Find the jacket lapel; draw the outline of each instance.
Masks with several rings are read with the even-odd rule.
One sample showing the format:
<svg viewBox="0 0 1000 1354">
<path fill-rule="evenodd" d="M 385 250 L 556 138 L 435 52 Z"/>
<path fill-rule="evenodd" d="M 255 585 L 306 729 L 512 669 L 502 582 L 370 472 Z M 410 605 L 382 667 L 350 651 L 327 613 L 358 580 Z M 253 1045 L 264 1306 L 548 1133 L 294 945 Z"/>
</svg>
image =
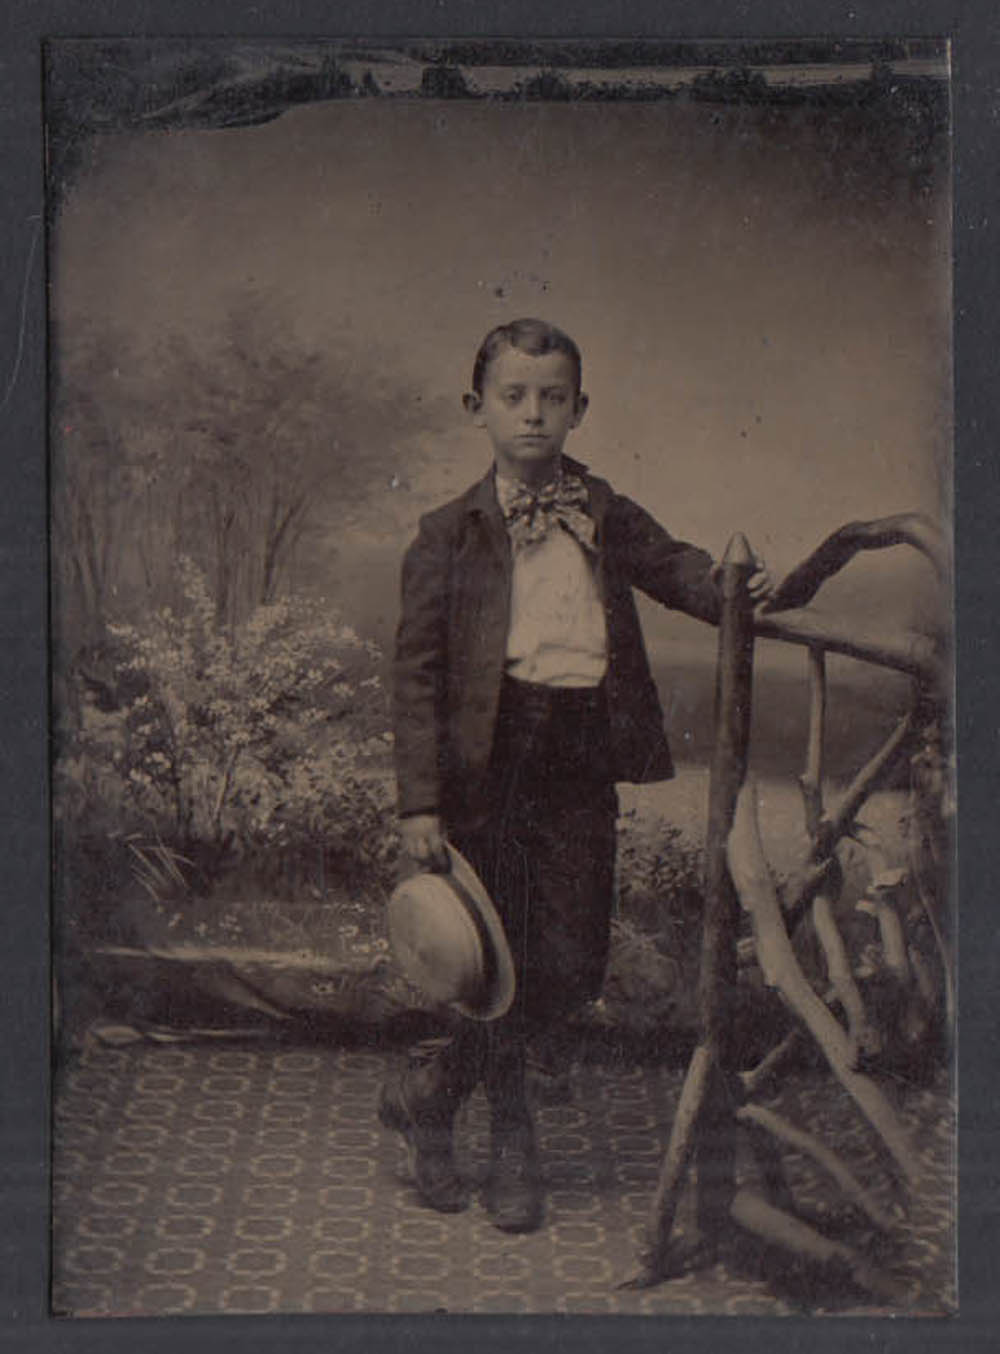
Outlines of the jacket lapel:
<svg viewBox="0 0 1000 1354">
<path fill-rule="evenodd" d="M 607 610 L 608 602 L 607 563 L 605 548 L 604 523 L 611 498 L 611 490 L 606 481 L 591 476 L 587 466 L 563 454 L 563 466 L 565 470 L 580 477 L 588 490 L 588 511 L 595 524 L 595 543 L 597 554 L 595 576 L 600 597 Z M 610 646 L 613 619 L 609 614 L 608 621 Z"/>
<path fill-rule="evenodd" d="M 611 496 L 610 486 L 604 481 L 591 476 L 588 468 L 585 464 L 563 454 L 563 468 L 568 472 L 582 479 L 588 491 L 589 503 L 587 508 L 596 526 L 596 542 L 599 551 L 602 547 L 604 520 Z"/>
<path fill-rule="evenodd" d="M 508 534 L 501 509 L 497 500 L 494 482 L 494 471 L 492 470 L 468 491 L 466 508 L 467 514 L 480 520 L 485 528 L 485 535 L 508 571 L 511 566 L 511 552 Z"/>
</svg>

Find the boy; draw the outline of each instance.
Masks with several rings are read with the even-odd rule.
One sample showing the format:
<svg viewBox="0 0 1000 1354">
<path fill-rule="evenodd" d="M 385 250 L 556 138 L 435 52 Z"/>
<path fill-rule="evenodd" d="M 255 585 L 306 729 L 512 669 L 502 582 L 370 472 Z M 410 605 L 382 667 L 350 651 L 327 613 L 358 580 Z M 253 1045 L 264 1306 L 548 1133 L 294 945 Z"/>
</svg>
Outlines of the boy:
<svg viewBox="0 0 1000 1354">
<path fill-rule="evenodd" d="M 453 1160 L 452 1129 L 456 1108 L 482 1079 L 491 1111 L 491 1161 L 484 1202 L 494 1224 L 507 1231 L 531 1231 L 542 1222 L 544 1202 L 524 1076 L 526 1042 L 599 995 L 607 957 L 613 886 L 617 781 L 656 781 L 673 775 L 660 706 L 645 653 L 631 588 L 638 587 L 663 603 L 714 624 L 720 612 L 710 555 L 670 537 L 646 512 L 562 454 L 564 441 L 586 414 L 579 349 L 567 335 L 540 320 L 524 318 L 491 330 L 479 350 L 464 408 L 492 442 L 495 463 L 488 475 L 462 496 L 425 517 L 405 559 L 395 667 L 395 743 L 402 838 L 405 851 L 422 869 L 446 869 L 445 836 L 470 860 L 500 912 L 517 970 L 517 995 L 510 1013 L 488 1026 L 469 1021 L 437 1056 L 411 1066 L 382 1093 L 381 1121 L 403 1132 L 411 1149 L 417 1187 L 427 1204 L 443 1212 L 464 1208 L 469 1196 Z M 752 596 L 763 597 L 770 585 L 762 568 L 750 581 Z"/>
</svg>

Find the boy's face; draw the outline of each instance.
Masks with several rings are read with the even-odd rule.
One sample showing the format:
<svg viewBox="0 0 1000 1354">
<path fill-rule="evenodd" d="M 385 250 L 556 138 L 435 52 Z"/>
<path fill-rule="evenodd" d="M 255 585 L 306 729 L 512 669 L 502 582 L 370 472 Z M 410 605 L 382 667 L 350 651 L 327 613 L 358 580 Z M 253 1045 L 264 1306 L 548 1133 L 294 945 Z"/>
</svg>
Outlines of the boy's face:
<svg viewBox="0 0 1000 1354">
<path fill-rule="evenodd" d="M 515 477 L 534 479 L 554 467 L 568 432 L 579 424 L 587 407 L 587 396 L 576 391 L 574 366 L 568 355 L 558 351 L 533 355 L 508 346 L 491 361 L 485 373 L 482 394 L 470 392 L 463 401 L 476 426 L 485 429 L 492 442 L 498 466 Z"/>
</svg>

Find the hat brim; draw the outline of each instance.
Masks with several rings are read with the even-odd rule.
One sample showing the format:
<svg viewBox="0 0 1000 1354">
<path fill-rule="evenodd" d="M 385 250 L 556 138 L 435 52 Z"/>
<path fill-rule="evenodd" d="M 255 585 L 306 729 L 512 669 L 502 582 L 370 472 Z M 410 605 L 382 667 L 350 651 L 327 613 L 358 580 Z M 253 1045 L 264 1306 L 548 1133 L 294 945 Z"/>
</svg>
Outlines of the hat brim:
<svg viewBox="0 0 1000 1354">
<path fill-rule="evenodd" d="M 510 1009 L 516 993 L 516 974 L 508 940 L 502 921 L 484 885 L 471 865 L 450 842 L 446 842 L 452 876 L 475 908 L 492 946 L 493 960 L 491 980 L 482 1001 L 474 1005 L 460 1000 L 450 1003 L 461 1013 L 475 1020 L 488 1021 L 498 1019 Z"/>
<path fill-rule="evenodd" d="M 439 1003 L 452 1007 L 473 1020 L 492 1021 L 504 1015 L 511 1007 L 517 990 L 514 965 L 503 923 L 485 887 L 472 866 L 450 842 L 445 842 L 449 869 L 442 871 L 423 871 L 402 881 L 390 896 L 387 913 L 389 936 L 398 965 L 409 980 Z M 430 902 L 432 909 L 447 900 L 459 934 L 464 934 L 467 945 L 472 935 L 478 951 L 474 983 L 453 982 L 448 978 L 438 984 L 436 972 L 428 969 L 421 939 L 426 921 L 420 918 L 420 910 Z"/>
</svg>

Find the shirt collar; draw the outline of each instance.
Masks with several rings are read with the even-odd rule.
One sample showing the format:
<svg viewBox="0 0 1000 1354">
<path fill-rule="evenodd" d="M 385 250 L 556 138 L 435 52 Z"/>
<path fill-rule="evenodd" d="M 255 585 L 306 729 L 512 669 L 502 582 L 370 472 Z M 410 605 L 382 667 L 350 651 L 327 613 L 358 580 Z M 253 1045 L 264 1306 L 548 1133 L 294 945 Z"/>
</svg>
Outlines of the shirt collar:
<svg viewBox="0 0 1000 1354">
<path fill-rule="evenodd" d="M 496 465 L 494 466 L 464 494 L 464 510 L 469 513 L 480 514 L 493 521 L 499 529 L 499 539 L 506 539 L 503 518 L 498 502 Z M 599 492 L 601 482 L 590 482 L 588 466 L 562 453 L 560 462 L 562 473 L 578 475 L 588 483 L 596 521 L 603 514 L 605 495 Z"/>
</svg>

